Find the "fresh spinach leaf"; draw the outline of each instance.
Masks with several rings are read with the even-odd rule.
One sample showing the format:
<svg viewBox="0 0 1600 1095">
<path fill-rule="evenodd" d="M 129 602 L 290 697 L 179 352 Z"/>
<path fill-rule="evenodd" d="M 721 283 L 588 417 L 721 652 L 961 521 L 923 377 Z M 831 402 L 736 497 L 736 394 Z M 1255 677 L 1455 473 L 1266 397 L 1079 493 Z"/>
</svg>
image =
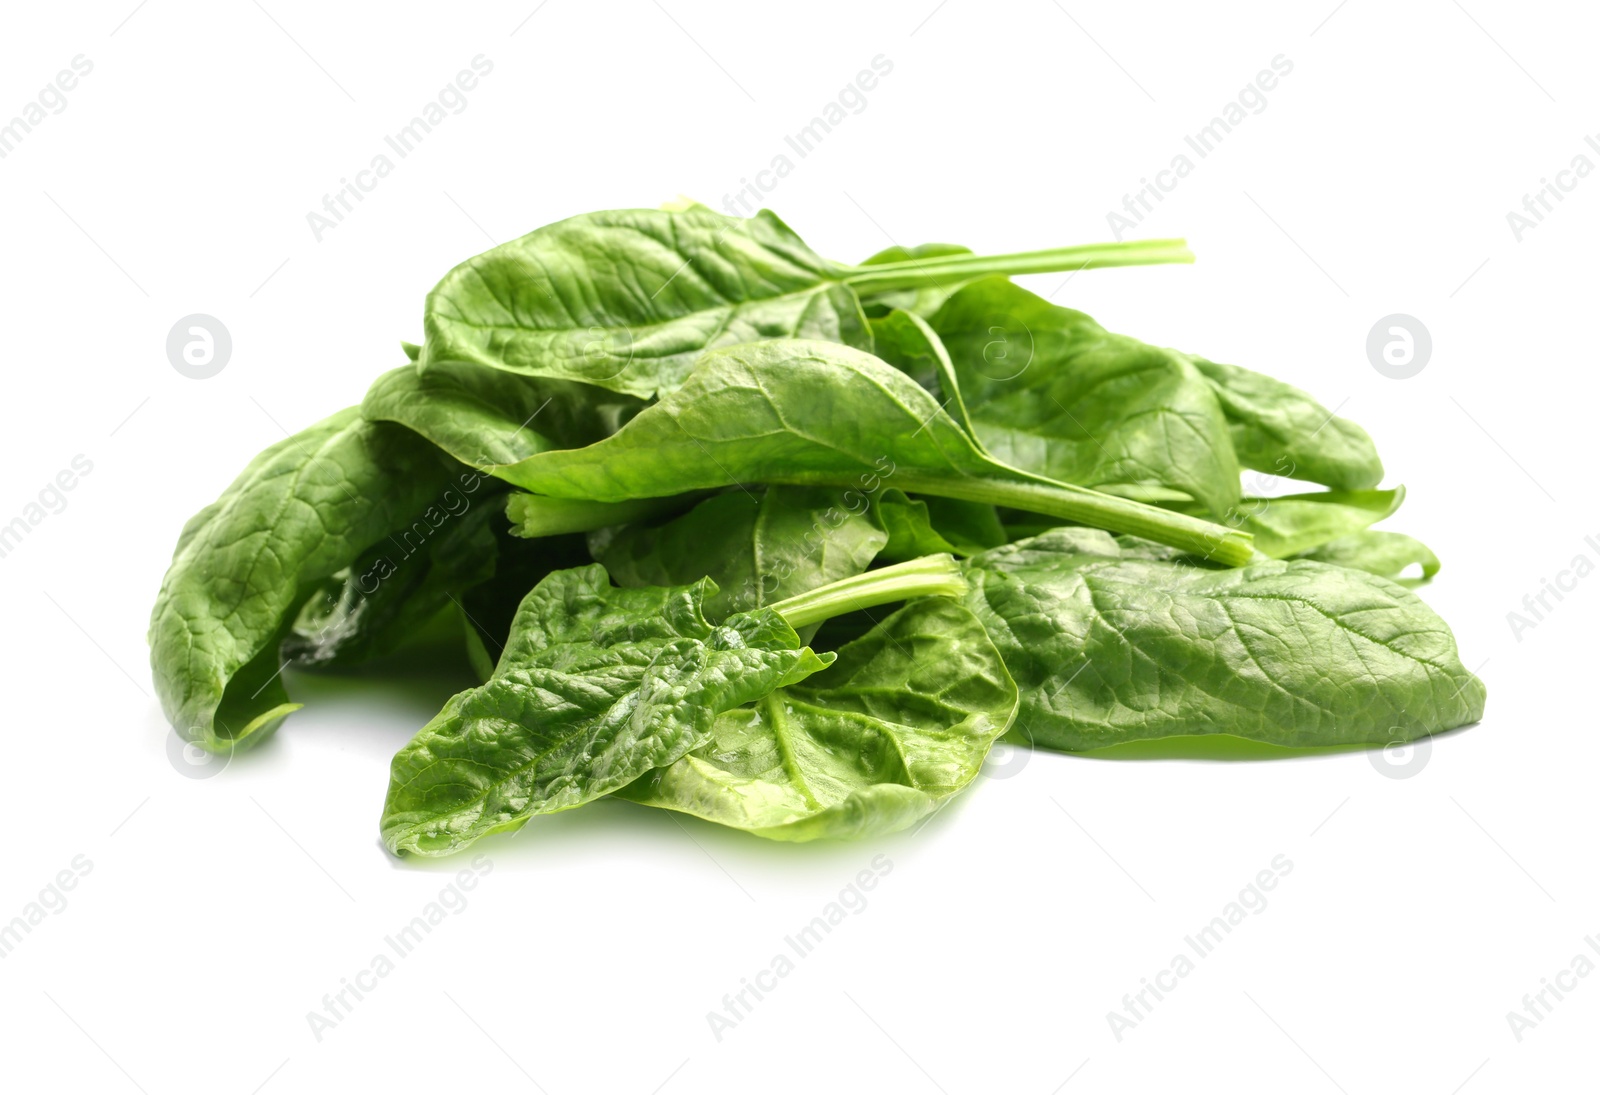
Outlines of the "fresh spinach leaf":
<svg viewBox="0 0 1600 1095">
<path fill-rule="evenodd" d="M 1193 260 L 1180 240 L 1079 247 L 988 258 L 961 254 L 855 267 L 823 260 L 769 210 L 745 220 L 694 207 L 681 210 L 627 210 L 587 214 L 552 224 L 487 252 L 453 269 L 428 296 L 424 317 L 425 340 L 419 363 L 424 373 L 441 361 L 469 362 L 533 376 L 580 381 L 643 398 L 673 390 L 707 348 L 778 337 L 817 338 L 869 350 L 873 344 L 857 294 L 945 284 L 959 276 Z"/>
<path fill-rule="evenodd" d="M 1245 498 L 1225 517 L 1225 522 L 1250 534 L 1258 551 L 1275 559 L 1300 555 L 1330 541 L 1362 530 L 1394 513 L 1404 501 L 1405 488 L 1397 487 L 1389 490 L 1324 491 L 1265 498 Z"/>
<path fill-rule="evenodd" d="M 1409 587 L 1419 586 L 1432 579 L 1440 569 L 1440 560 L 1424 543 L 1404 534 L 1369 529 L 1329 541 L 1306 553 L 1302 557 L 1330 564 L 1358 569 L 1384 577 Z M 1419 577 L 1400 577 L 1413 564 L 1419 568 Z"/>
<path fill-rule="evenodd" d="M 464 362 L 438 362 L 423 371 L 414 366 L 401 366 L 378 377 L 362 403 L 362 412 L 369 420 L 398 422 L 425 437 L 463 463 L 489 470 L 553 448 L 584 445 L 608 436 L 645 405 L 640 399 L 575 382 L 522 376 Z"/>
<path fill-rule="evenodd" d="M 912 602 L 839 651 L 835 664 L 800 684 L 777 690 L 753 704 L 723 713 L 714 722 L 708 743 L 617 793 L 622 798 L 686 813 L 772 839 L 789 841 L 874 836 L 902 829 L 926 816 L 974 779 L 993 742 L 1008 727 L 1017 705 L 1017 689 L 983 627 L 972 613 L 954 601 L 931 598 Z"/>
<path fill-rule="evenodd" d="M 455 469 L 422 439 L 398 425 L 366 422 L 352 407 L 274 445 L 256 457 L 215 503 L 206 507 L 186 525 L 154 606 L 149 633 L 154 681 L 167 718 L 182 736 L 212 750 L 224 749 L 272 727 L 300 705 L 291 703 L 281 678 L 277 646 L 307 590 L 346 567 L 386 534 L 423 518 L 466 469 Z"/>
<path fill-rule="evenodd" d="M 1201 520 L 1023 472 L 985 456 L 917 383 L 873 356 L 841 346 L 805 340 L 774 340 L 707 353 L 689 381 L 641 413 L 610 438 L 582 449 L 544 452 L 498 471 L 503 478 L 542 495 L 609 503 L 666 496 L 696 489 L 719 489 L 743 482 L 830 486 L 870 493 L 889 481 L 904 491 L 987 504 L 1001 504 L 1143 536 L 1236 564 L 1251 557 L 1248 536 Z"/>
<path fill-rule="evenodd" d="M 953 294 L 931 322 L 953 360 L 957 387 L 980 441 L 999 461 L 1064 482 L 1150 499 L 1150 487 L 1187 495 L 1216 517 L 1225 513 L 1240 496 L 1239 467 L 1230 441 L 1229 426 L 1210 383 L 1187 356 L 1108 332 L 1085 314 L 1056 306 L 1005 279 L 988 277 Z"/>
<path fill-rule="evenodd" d="M 830 488 L 774 486 L 758 496 L 736 489 L 704 501 L 690 512 L 665 524 L 632 526 L 615 537 L 597 557 L 620 586 L 675 585 L 709 576 L 719 589 L 704 605 L 709 618 L 717 619 L 756 608 L 865 571 L 889 538 L 872 518 L 867 497 Z"/>
<path fill-rule="evenodd" d="M 1462 666 L 1449 628 L 1416 595 L 1375 575 L 1309 560 L 1264 560 L 1230 571 L 1126 556 L 1114 539 L 1094 529 L 1061 529 L 978 556 L 966 563 L 971 589 L 967 602 L 987 629 L 1022 691 L 1015 736 L 1052 749 L 1082 750 L 1134 740 L 1221 733 L 1287 747 L 1411 740 L 1473 722 L 1483 713 L 1483 684 Z"/>
<path fill-rule="evenodd" d="M 518 829 L 531 817 L 575 807 L 611 792 L 705 744 L 716 715 L 803 679 L 834 660 L 802 646 L 796 631 L 850 609 L 928 595 L 961 596 L 967 587 L 947 556 L 904 564 L 825 586 L 713 625 L 704 618 L 704 604 L 717 590 L 708 578 L 687 586 L 615 589 L 600 565 L 558 572 L 541 581 L 523 600 L 494 673 L 484 685 L 457 695 L 394 759 L 381 833 L 391 851 L 431 855 L 449 854 L 491 833 Z"/>
<path fill-rule="evenodd" d="M 392 534 L 369 549 L 346 570 L 325 581 L 302 605 L 281 648 L 281 658 L 297 667 L 319 669 L 348 668 L 395 651 L 451 606 L 466 589 L 493 578 L 499 553 L 493 524 L 505 522 L 498 492 L 487 489 L 474 507 L 465 496 L 456 496 L 467 505 L 440 514 L 440 528 L 420 523 L 430 538 L 421 541 L 411 529 Z"/>
<path fill-rule="evenodd" d="M 1304 391 L 1257 372 L 1196 357 L 1189 358 L 1211 384 L 1228 421 L 1232 442 L 1240 464 L 1253 470 L 1289 478 L 1307 480 L 1340 490 L 1358 490 L 1376 487 L 1383 477 L 1383 466 L 1370 437 L 1358 424 L 1334 415 Z"/>
</svg>

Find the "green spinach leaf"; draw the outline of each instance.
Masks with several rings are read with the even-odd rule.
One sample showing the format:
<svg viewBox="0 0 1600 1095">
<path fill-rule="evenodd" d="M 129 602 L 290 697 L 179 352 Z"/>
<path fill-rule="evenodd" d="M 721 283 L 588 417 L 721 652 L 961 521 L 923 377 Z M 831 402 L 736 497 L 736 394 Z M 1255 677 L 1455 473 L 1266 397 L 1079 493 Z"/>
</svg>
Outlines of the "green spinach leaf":
<svg viewBox="0 0 1600 1095">
<path fill-rule="evenodd" d="M 954 363 L 956 381 L 945 394 L 958 388 L 979 440 L 998 460 L 1057 480 L 1150 499 L 1149 488 L 1180 492 L 1220 517 L 1240 496 L 1239 468 L 1230 442 L 1229 425 L 1210 383 L 1187 356 L 1108 332 L 1083 313 L 1056 306 L 1001 277 L 980 280 L 954 294 L 931 321 Z"/>
<path fill-rule="evenodd" d="M 426 518 L 432 504 L 466 469 L 455 469 L 421 438 L 397 425 L 367 422 L 352 407 L 274 445 L 256 457 L 219 498 L 187 523 L 153 609 L 149 635 L 154 683 L 168 719 L 181 735 L 210 749 L 224 749 L 270 728 L 295 709 L 282 683 L 277 647 L 307 590 L 351 564 L 380 537 Z"/>
<path fill-rule="evenodd" d="M 1323 484 L 1333 489 L 1358 490 L 1376 487 L 1383 477 L 1383 466 L 1369 435 L 1358 424 L 1334 415 L 1304 391 L 1257 372 L 1196 357 L 1189 358 L 1211 384 L 1227 418 L 1234 449 L 1241 465 L 1256 471 Z"/>
<path fill-rule="evenodd" d="M 871 338 L 857 293 L 935 286 L 978 274 L 1193 260 L 1181 241 L 1159 241 L 1065 249 L 989 258 L 962 254 L 854 267 L 822 259 L 769 210 L 745 220 L 694 207 L 677 211 L 629 210 L 587 214 L 551 224 L 455 267 L 429 294 L 425 310 L 425 340 L 419 363 L 424 372 L 443 361 L 469 362 L 533 376 L 580 381 L 645 398 L 675 389 L 705 349 L 777 337 L 817 338 L 871 350 Z"/>
<path fill-rule="evenodd" d="M 378 377 L 362 403 L 362 412 L 369 420 L 397 422 L 420 434 L 465 464 L 490 469 L 554 448 L 585 445 L 609 435 L 645 406 L 642 400 L 577 382 L 523 376 L 464 362 L 438 362 L 423 371 L 414 366 L 401 366 Z"/>
<path fill-rule="evenodd" d="M 723 713 L 715 720 L 708 743 L 617 793 L 622 798 L 686 813 L 774 840 L 807 841 L 822 838 L 858 838 L 901 830 L 922 818 L 974 779 L 992 744 L 1010 723 L 1017 705 L 1017 690 L 979 620 L 955 601 L 931 598 L 912 602 L 839 651 L 835 665 L 800 684 L 774 691 L 754 704 Z"/>
<path fill-rule="evenodd" d="M 1329 541 L 1306 553 L 1302 557 L 1326 563 L 1367 571 L 1409 587 L 1420 586 L 1433 578 L 1440 569 L 1440 560 L 1424 543 L 1404 534 L 1369 529 Z M 1401 578 L 1402 573 L 1411 565 L 1419 566 L 1420 575 L 1414 578 Z"/>
<path fill-rule="evenodd" d="M 651 769 L 668 765 L 706 740 L 714 716 L 824 668 L 832 659 L 802 647 L 793 629 L 772 611 L 739 615 L 715 627 L 704 619 L 703 603 L 716 589 L 708 580 L 686 587 L 623 590 L 610 586 L 603 566 L 556 572 L 534 588 L 520 606 L 506 648 L 488 682 L 457 696 L 395 756 L 381 830 L 391 851 L 445 855 L 492 833 L 520 828 L 530 817 L 576 807 L 624 786 Z"/>
<path fill-rule="evenodd" d="M 1109 536 L 1091 529 L 1061 529 L 975 557 L 968 562 L 969 606 L 984 624 L 1022 692 L 1016 736 L 1051 749 L 1082 750 L 1129 741 L 1185 735 L 1223 734 L 1290 747 L 1411 740 L 1473 722 L 1483 713 L 1483 684 L 1462 666 L 1449 628 L 1416 595 L 1375 575 L 1307 560 L 1264 560 L 1232 571 L 1131 557 Z"/>
<path fill-rule="evenodd" d="M 1300 555 L 1330 541 L 1362 530 L 1394 513 L 1404 501 L 1405 488 L 1397 487 L 1389 490 L 1324 491 L 1265 498 L 1245 498 L 1227 515 L 1225 522 L 1250 534 L 1258 551 L 1275 559 Z"/>
<path fill-rule="evenodd" d="M 987 504 L 1000 504 L 1139 535 L 1238 565 L 1251 557 L 1247 536 L 1201 520 L 1023 472 L 985 456 L 917 383 L 876 358 L 845 347 L 805 340 L 776 340 L 710 352 L 685 384 L 642 412 L 615 435 L 583 449 L 543 452 L 497 472 L 515 484 L 547 496 L 613 503 L 752 482 L 830 486 L 872 493 L 888 481 L 904 491 Z"/>
<path fill-rule="evenodd" d="M 830 488 L 774 486 L 757 496 L 737 489 L 708 499 L 686 514 L 660 526 L 632 526 L 615 537 L 597 557 L 620 586 L 676 585 L 709 576 L 719 589 L 704 605 L 709 618 L 717 619 L 756 608 L 865 571 L 889 538 L 871 517 L 867 497 Z"/>
</svg>

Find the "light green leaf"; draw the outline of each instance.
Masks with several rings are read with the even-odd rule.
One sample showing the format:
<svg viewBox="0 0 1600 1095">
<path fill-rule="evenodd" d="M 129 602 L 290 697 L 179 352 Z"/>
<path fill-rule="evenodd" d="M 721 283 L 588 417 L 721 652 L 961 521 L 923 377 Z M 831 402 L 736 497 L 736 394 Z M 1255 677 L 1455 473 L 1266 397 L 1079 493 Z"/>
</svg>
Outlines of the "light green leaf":
<svg viewBox="0 0 1600 1095">
<path fill-rule="evenodd" d="M 1358 424 L 1334 415 L 1304 391 L 1257 372 L 1196 357 L 1190 358 L 1212 385 L 1228 421 L 1233 446 L 1241 466 L 1269 474 L 1314 482 L 1336 489 L 1357 490 L 1375 487 L 1383 478 L 1383 466 L 1370 437 Z"/>
<path fill-rule="evenodd" d="M 1424 543 L 1404 534 L 1375 530 L 1367 530 L 1329 541 L 1301 556 L 1322 562 L 1366 571 L 1411 587 L 1426 583 L 1440 570 L 1440 560 Z M 1402 573 L 1411 565 L 1419 566 L 1420 574 L 1415 578 L 1401 578 Z"/>
</svg>

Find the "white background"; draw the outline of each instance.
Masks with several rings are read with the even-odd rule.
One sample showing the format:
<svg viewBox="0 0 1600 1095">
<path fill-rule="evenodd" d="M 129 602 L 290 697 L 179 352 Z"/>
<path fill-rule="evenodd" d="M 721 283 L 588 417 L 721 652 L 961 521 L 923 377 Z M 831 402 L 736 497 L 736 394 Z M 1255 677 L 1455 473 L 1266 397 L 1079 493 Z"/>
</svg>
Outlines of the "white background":
<svg viewBox="0 0 1600 1095">
<path fill-rule="evenodd" d="M 4 921 L 81 854 L 93 864 L 68 899 L 0 963 L 0 1082 L 9 1089 L 173 1092 L 398 1090 L 1075 1092 L 1153 1090 L 1504 1092 L 1591 1086 L 1600 977 L 1589 977 L 1519 1042 L 1506 1019 L 1597 934 L 1594 660 L 1600 578 L 1586 579 L 1519 641 L 1506 615 L 1594 545 L 1595 243 L 1600 179 L 1590 176 L 1518 243 L 1505 217 L 1600 132 L 1591 10 L 1495 0 L 1199 5 L 1044 0 L 720 5 L 693 0 L 389 5 L 123 2 L 9 6 L 0 48 L 0 120 L 19 109 L 80 53 L 95 69 L 0 165 L 0 277 L 7 356 L 0 523 L 11 520 L 79 453 L 94 469 L 0 566 L 6 680 Z M 266 746 L 209 780 L 179 775 L 146 670 L 145 619 L 180 526 L 263 447 L 358 398 L 419 331 L 423 294 L 456 261 L 550 221 L 590 209 L 652 205 L 681 192 L 718 206 L 880 53 L 894 71 L 767 199 L 823 255 L 851 261 L 896 241 L 954 240 L 991 252 L 1107 239 L 1107 215 L 1280 53 L 1294 70 L 1136 232 L 1189 237 L 1199 264 L 1028 281 L 1117 330 L 1263 370 L 1301 385 L 1369 428 L 1410 501 L 1390 526 L 1425 538 L 1446 561 L 1427 596 L 1490 688 L 1485 721 L 1436 741 L 1420 773 L 1395 780 L 1363 752 L 1282 762 L 1111 761 L 1037 754 L 1011 779 L 985 779 L 920 832 L 860 845 L 785 847 L 608 801 L 481 845 L 493 866 L 469 900 L 318 1042 L 307 1021 L 467 864 L 394 862 L 375 840 L 389 757 L 465 678 L 444 664 L 417 665 L 402 682 L 290 678 L 301 711 Z M 305 218 L 479 53 L 495 65 L 469 99 L 319 244 Z M 1119 1043 L 1105 1018 L 1280 853 L 1294 864 L 1269 901 Z M 706 1019 L 879 854 L 893 865 L 868 900 L 720 1042 Z M 170 367 L 163 344 L 176 319 L 199 311 L 225 322 L 235 349 L 220 376 L 190 381 Z M 1376 319 L 1400 311 L 1426 322 L 1435 352 L 1413 380 L 1379 376 L 1363 348 Z"/>
</svg>

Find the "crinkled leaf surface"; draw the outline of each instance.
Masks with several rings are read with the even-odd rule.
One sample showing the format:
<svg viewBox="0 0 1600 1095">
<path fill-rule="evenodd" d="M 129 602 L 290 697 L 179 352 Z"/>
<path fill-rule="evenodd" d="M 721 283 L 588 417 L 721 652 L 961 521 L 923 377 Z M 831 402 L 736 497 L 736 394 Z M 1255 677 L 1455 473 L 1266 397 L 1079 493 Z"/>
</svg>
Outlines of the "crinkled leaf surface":
<svg viewBox="0 0 1600 1095">
<path fill-rule="evenodd" d="M 993 742 L 1009 725 L 1017 704 L 1017 690 L 977 617 L 953 600 L 930 598 L 912 602 L 839 651 L 837 663 L 802 684 L 775 691 L 756 703 L 719 716 L 709 742 L 673 764 L 634 783 L 618 794 L 647 805 L 676 810 L 772 839 L 794 841 L 876 835 L 906 828 L 974 779 Z"/>
<path fill-rule="evenodd" d="M 1383 478 L 1383 465 L 1369 435 L 1357 423 L 1336 416 L 1304 391 L 1255 371 L 1194 357 L 1190 358 L 1212 386 L 1227 418 L 1232 443 L 1240 465 L 1253 470 L 1289 478 L 1306 480 L 1344 491 L 1374 488 Z"/>
<path fill-rule="evenodd" d="M 180 735 L 217 750 L 272 726 L 297 706 L 290 702 L 279 673 L 278 641 L 308 588 L 348 566 L 381 537 L 418 519 L 458 475 L 423 439 L 396 425 L 364 421 L 357 408 L 350 408 L 272 446 L 255 458 L 215 503 L 205 508 L 186 525 L 154 607 L 149 633 L 153 678 L 167 717 Z"/>
<path fill-rule="evenodd" d="M 569 809 L 619 789 L 652 769 L 667 766 L 708 739 L 714 716 L 804 678 L 830 662 L 802 646 L 793 630 L 771 610 L 735 615 L 716 627 L 706 622 L 702 604 L 716 589 L 709 581 L 673 588 L 619 589 L 610 585 L 604 568 L 597 565 L 553 573 L 525 597 L 493 675 L 484 685 L 459 694 L 394 757 L 381 831 L 390 850 L 429 855 L 449 854 L 491 833 L 519 828 L 532 816 Z"/>
<path fill-rule="evenodd" d="M 419 362 L 425 373 L 440 362 L 464 361 L 522 374 L 583 382 L 644 398 L 676 388 L 705 349 L 777 337 L 818 338 L 871 349 L 871 338 L 855 292 L 836 278 L 845 269 L 818 256 L 778 218 L 766 210 L 747 220 L 696 207 L 680 211 L 628 210 L 591 213 L 556 222 L 456 266 L 428 295 L 425 310 L 425 343 Z"/>
<path fill-rule="evenodd" d="M 1061 529 L 972 558 L 967 565 L 972 589 L 967 602 L 986 627 L 1022 692 L 1015 736 L 1052 749 L 1082 750 L 1142 739 L 1218 733 L 1286 746 L 1382 743 L 1412 739 L 1476 721 L 1484 708 L 1484 685 L 1462 666 L 1450 628 L 1412 592 L 1372 574 L 1307 560 L 1266 560 L 1231 571 L 1126 557 L 1115 540 L 1093 529 Z"/>
<path fill-rule="evenodd" d="M 1240 497 L 1239 469 L 1229 437 L 1229 426 L 1210 383 L 1187 356 L 1108 332 L 1085 314 L 1059 307 L 1004 279 L 992 277 L 977 281 L 953 295 L 934 317 L 931 324 L 948 349 L 966 411 L 982 444 L 1000 461 L 1065 482 L 1098 488 L 1151 487 L 1184 493 L 1218 516 Z"/>
</svg>

